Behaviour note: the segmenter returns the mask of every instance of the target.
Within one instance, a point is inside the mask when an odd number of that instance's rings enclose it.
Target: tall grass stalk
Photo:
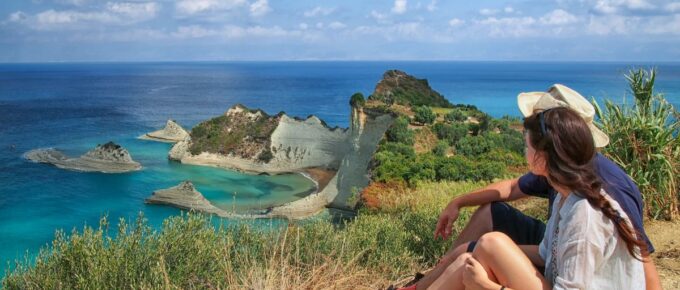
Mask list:
[[[645,210],[648,216],[655,219],[662,219],[671,220],[678,217],[679,209],[678,177],[680,173],[680,143],[678,139],[680,124],[678,117],[678,111],[660,94],[654,93],[654,85],[656,78],[656,71],[652,69],[648,71],[640,69],[630,71],[626,78],[629,84],[630,92],[634,98],[634,104],[630,106],[625,104],[618,105],[609,100],[605,101],[604,110],[593,100],[599,120],[599,125],[610,138],[610,144],[604,148],[604,153],[617,163],[635,180],[641,191],[646,205]]]

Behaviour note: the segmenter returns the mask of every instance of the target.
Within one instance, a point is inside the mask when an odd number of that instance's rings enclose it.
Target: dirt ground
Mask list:
[[[662,282],[663,289],[680,289],[680,221],[673,222],[659,221],[645,221],[645,229],[649,237],[654,245],[656,250],[652,257],[654,258],[660,278]]]

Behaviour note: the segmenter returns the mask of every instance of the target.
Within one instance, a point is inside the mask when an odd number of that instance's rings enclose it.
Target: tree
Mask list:
[[[435,121],[436,117],[436,116],[430,107],[426,106],[417,106],[419,107],[415,107],[414,111],[415,115],[414,117],[415,121],[420,123],[423,124],[431,124]]]

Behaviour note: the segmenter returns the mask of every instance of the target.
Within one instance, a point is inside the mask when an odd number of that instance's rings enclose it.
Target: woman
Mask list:
[[[472,253],[461,255],[429,289],[645,289],[644,274],[639,249],[646,244],[637,239],[634,231],[620,206],[602,190],[602,185],[591,164],[596,152],[592,136],[587,125],[579,115],[567,108],[560,107],[541,112],[526,118],[524,122],[527,161],[532,172],[537,175],[545,176],[552,186],[559,192],[553,205],[543,241],[539,246],[518,246],[505,234],[494,232],[482,236]]]

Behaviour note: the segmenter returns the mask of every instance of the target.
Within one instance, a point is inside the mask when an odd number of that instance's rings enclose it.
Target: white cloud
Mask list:
[[[380,13],[374,10],[372,10],[370,15],[377,21],[381,22],[385,20],[387,17],[387,15]]]
[[[329,15],[335,11],[335,8],[326,8],[319,6],[318,6],[304,12],[304,16],[307,17],[325,16]]]
[[[70,5],[77,6],[82,6],[88,2],[88,0],[57,0],[56,2],[60,4]]]
[[[310,26],[306,23],[301,23],[297,26],[302,30],[307,30],[309,27]]]
[[[328,26],[329,28],[339,30],[337,29],[342,29],[347,27],[347,25],[341,22],[336,21],[331,23]]]
[[[158,4],[153,2],[141,3],[130,3],[128,2],[122,3],[109,2],[107,5],[107,10],[113,13],[119,14],[134,19],[138,21],[145,19],[149,19],[155,17],[160,8]]]
[[[395,0],[394,2],[394,6],[393,6],[391,11],[396,14],[402,14],[406,12],[407,10],[407,0]]]
[[[176,10],[179,14],[184,15],[191,15],[204,12],[215,11],[227,10],[245,5],[248,2],[245,0],[178,0],[175,5]]]
[[[504,8],[504,12],[507,13],[511,13],[515,12],[514,8],[510,6],[508,6]]]
[[[17,11],[15,12],[10,14],[10,15],[7,20],[7,21],[12,22],[21,22],[27,19],[28,16],[23,12],[21,11]]]
[[[456,27],[464,24],[465,22],[466,21],[457,18],[453,18],[449,20],[448,24],[452,27]]]
[[[613,15],[603,16],[594,15],[590,17],[586,30],[590,34],[600,35],[621,34],[626,34],[628,31],[628,24],[630,24],[630,20],[626,17],[617,15]]]
[[[542,24],[551,25],[565,25],[574,23],[578,21],[578,18],[574,15],[564,10],[560,9],[556,9],[539,18],[539,20]]]
[[[277,26],[268,27],[256,26],[245,27],[234,25],[227,25],[220,28],[213,29],[197,25],[193,25],[189,26],[182,26],[172,33],[171,36],[178,39],[203,38],[214,37],[218,39],[228,39],[254,37],[258,38],[279,37],[293,37],[302,36],[302,32],[295,30],[289,31]]]
[[[437,4],[437,0],[433,0],[427,5],[426,9],[431,12],[433,12],[437,10],[438,9]]]
[[[619,14],[628,11],[647,11],[652,10],[656,8],[656,6],[650,3],[645,0],[599,0],[594,4],[593,10],[598,13],[605,14]]]
[[[503,17],[499,18],[495,17],[489,17],[487,18],[476,22],[484,32],[485,30],[490,37],[522,37],[535,36],[540,34],[540,31],[536,25],[537,21],[534,17]]]
[[[495,9],[484,8],[479,10],[479,14],[480,14],[484,16],[488,16],[497,14],[499,11]]]
[[[250,10],[251,16],[258,17],[266,14],[272,10],[269,5],[267,0],[257,0],[250,5]]]

